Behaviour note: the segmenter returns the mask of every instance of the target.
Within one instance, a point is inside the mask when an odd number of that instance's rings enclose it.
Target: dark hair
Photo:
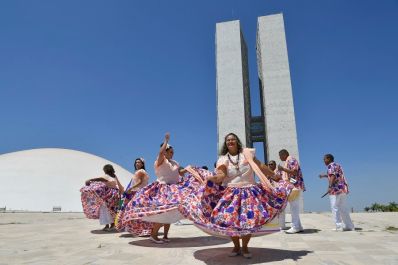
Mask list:
[[[289,152],[285,149],[283,149],[279,151],[280,156],[282,154],[289,156]]]
[[[145,170],[145,162],[140,158],[136,158],[134,162],[134,167],[136,171],[137,169],[136,164],[137,160],[141,161],[143,165],[143,168],[141,168]]]
[[[334,162],[334,156],[331,154],[326,154],[324,157],[329,159],[330,161]]]
[[[115,172],[115,171],[112,165],[108,164],[106,164],[103,168],[104,173],[112,177],[113,177],[113,176]]]
[[[173,148],[170,144],[168,148],[166,148],[166,151],[172,148]],[[163,143],[161,143],[160,146],[161,148],[163,145]]]
[[[275,164],[277,163],[273,160],[271,160],[267,163],[270,164]]]
[[[200,168],[207,170],[208,170],[208,167],[207,166],[203,166]]]
[[[242,144],[239,138],[236,134],[232,133],[228,133],[225,137],[224,139],[224,143],[220,153],[222,154],[220,155],[226,155],[228,152],[228,150],[226,142],[227,137],[231,135],[235,137],[237,141],[238,151],[239,154],[242,150],[243,149]]]

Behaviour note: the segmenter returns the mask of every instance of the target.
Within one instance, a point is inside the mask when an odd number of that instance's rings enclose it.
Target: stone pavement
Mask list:
[[[398,227],[398,213],[358,213],[352,214],[352,219],[357,227],[356,231],[348,232],[340,232],[330,231],[333,227],[331,214],[325,213],[315,213],[303,214],[301,218],[305,229],[304,233],[289,235],[282,232],[252,239],[250,245],[253,259],[245,259],[241,256],[235,257],[228,257],[232,244],[229,240],[212,237],[200,231],[187,221],[183,220],[184,225],[179,226],[171,225],[170,236],[172,242],[163,245],[159,245],[149,242],[147,238],[133,237],[126,233],[110,233],[102,232],[97,220],[88,220],[80,213],[0,213],[0,264],[140,264],[144,265],[153,264],[286,264],[398,264],[398,231],[385,230],[389,226]]]

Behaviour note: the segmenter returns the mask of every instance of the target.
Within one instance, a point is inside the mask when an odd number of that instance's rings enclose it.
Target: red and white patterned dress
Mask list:
[[[158,178],[156,181],[137,191],[131,200],[126,206],[124,211],[123,222],[126,223],[136,220],[141,220],[149,222],[161,223],[168,224],[173,223],[184,218],[178,210],[179,204],[201,184],[192,176],[181,178],[179,175],[179,165],[176,161],[165,159],[163,163],[159,166],[155,165],[155,172]]]
[[[125,192],[122,196],[123,203],[120,210],[118,212],[115,221],[115,226],[118,231],[126,231],[133,235],[140,236],[145,236],[150,235],[153,227],[153,223],[140,220],[133,220],[128,222],[124,222],[125,209],[127,205],[137,192],[139,189],[143,188],[148,185],[149,177],[144,168],[136,171],[127,187],[126,186],[126,191],[136,184],[139,180],[138,176],[142,176],[141,182],[139,186],[137,186],[129,195]]]
[[[92,219],[100,219],[100,211],[101,205],[105,205],[111,216],[115,218],[118,207],[118,203],[120,199],[119,192],[116,185],[114,185],[111,187],[104,182],[98,181],[92,181],[89,186],[85,186],[80,189],[81,195],[81,199],[83,211],[87,218]],[[113,183],[113,179],[105,175],[103,178]]]
[[[263,185],[255,182],[254,173],[248,161],[241,152],[238,160],[238,155],[228,157],[228,155],[221,156],[217,163],[217,167],[224,165],[227,169],[227,176],[224,180],[221,186],[209,181],[197,192],[190,195],[180,206],[180,211],[189,219],[193,221],[196,226],[205,232],[217,236],[240,237],[246,235],[258,236],[280,231],[279,225],[265,225],[272,221],[285,207],[287,202],[287,198],[293,186],[288,181],[281,181],[276,184],[272,191],[268,191]],[[204,177],[213,173],[202,170],[196,171]],[[237,167],[230,161],[239,162]]]

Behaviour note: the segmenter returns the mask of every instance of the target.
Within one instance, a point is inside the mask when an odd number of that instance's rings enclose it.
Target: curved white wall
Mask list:
[[[52,206],[61,206],[63,211],[82,211],[79,189],[83,186],[86,179],[92,178],[104,175],[102,168],[105,164],[111,164],[114,166],[116,173],[124,186],[131,178],[132,173],[112,162],[103,158],[87,153],[73,150],[53,148],[27,150],[0,155],[0,207],[7,207],[7,210],[52,211]]]

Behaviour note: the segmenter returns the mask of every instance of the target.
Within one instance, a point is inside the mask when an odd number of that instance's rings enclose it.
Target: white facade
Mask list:
[[[82,211],[80,196],[80,189],[84,184],[85,180],[104,175],[102,169],[105,164],[112,164],[116,173],[124,186],[130,180],[132,173],[112,162],[103,158],[87,153],[73,150],[52,148],[43,148],[9,153],[0,155],[0,208],[5,207],[9,210],[52,211],[54,206],[61,206],[62,211]]]
[[[260,17],[258,18],[257,39],[257,56],[259,77],[261,81],[263,98],[264,116],[267,156],[271,160],[278,160],[278,152],[282,149],[288,150],[291,155],[299,159],[293,98],[286,41],[283,16],[282,14],[277,14]]]
[[[247,48],[241,30],[240,21],[231,21],[216,24],[216,74],[217,106],[217,116],[218,152],[224,142],[224,138],[229,132],[236,133],[244,145],[250,146],[250,96],[248,72],[247,53]]]

